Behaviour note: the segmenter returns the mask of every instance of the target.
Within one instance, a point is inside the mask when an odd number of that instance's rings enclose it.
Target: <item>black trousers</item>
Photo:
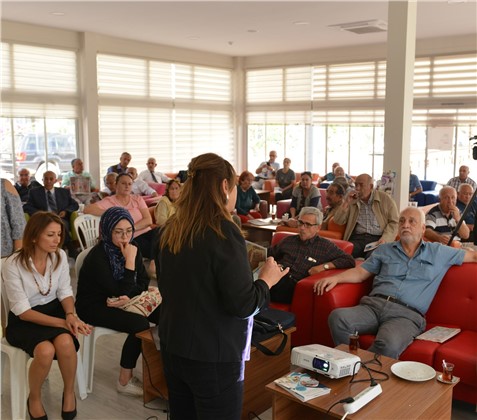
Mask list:
[[[137,333],[149,329],[151,323],[158,324],[159,311],[156,310],[147,318],[141,315],[125,311],[121,309],[109,307],[105,306],[97,306],[89,307],[87,311],[78,311],[79,316],[84,321],[95,326],[106,327],[120,332],[129,333],[123,345],[120,362],[121,367],[127,369],[131,369],[135,368],[137,361],[141,352],[141,340],[134,335]]]
[[[284,303],[291,303],[293,296],[295,287],[298,280],[294,279],[291,275],[287,275],[282,277],[279,282],[270,289],[270,297],[271,301],[275,302]]]
[[[158,238],[159,228],[155,228],[151,230],[140,235],[134,239],[138,246],[141,252],[141,255],[145,258],[150,259],[154,259],[154,250],[156,247],[156,243]]]
[[[168,388],[171,420],[240,420],[242,411],[244,370],[245,362],[230,362],[224,363],[196,361],[178,356],[170,353],[161,348],[164,372]]]
[[[361,234],[357,234],[353,233],[350,237],[348,241],[354,244],[354,246],[352,254],[353,258],[368,258],[373,251],[365,252],[364,251],[365,246],[369,243],[377,241],[381,238],[381,235]]]

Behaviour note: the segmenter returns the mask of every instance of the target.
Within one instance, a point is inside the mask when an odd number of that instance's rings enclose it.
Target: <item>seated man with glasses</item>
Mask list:
[[[419,208],[409,207],[401,212],[398,222],[399,241],[380,245],[364,263],[350,270],[317,281],[313,288],[318,295],[322,295],[341,283],[360,283],[374,275],[372,289],[369,296],[363,296],[358,306],[334,309],[329,316],[328,321],[335,346],[349,343],[349,335],[356,332],[360,335],[371,334],[377,336],[368,351],[397,359],[407,347],[426,327],[425,315],[447,270],[453,265],[460,265],[466,262],[477,262],[477,252],[470,250],[466,251],[422,240],[426,229],[424,213]]]
[[[289,274],[285,276],[274,286],[270,290],[271,300],[275,302],[290,303],[292,299],[296,283],[307,276],[327,270],[338,268],[350,268],[355,266],[355,260],[330,241],[318,235],[323,218],[322,212],[314,207],[302,207],[298,218],[299,234],[284,238],[280,243],[270,248],[268,252],[281,266],[290,268]]]

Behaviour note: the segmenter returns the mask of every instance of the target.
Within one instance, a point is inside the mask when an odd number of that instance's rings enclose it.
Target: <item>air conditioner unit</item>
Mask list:
[[[331,25],[328,27],[335,29],[339,29],[339,30],[352,32],[356,34],[363,34],[383,32],[387,31],[387,22],[380,20],[371,20],[367,21],[363,21]]]

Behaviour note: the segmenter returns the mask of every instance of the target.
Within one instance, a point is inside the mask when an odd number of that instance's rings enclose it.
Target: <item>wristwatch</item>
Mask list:
[[[327,264],[323,264],[323,267],[325,271],[330,269],[331,267],[330,268],[329,264],[325,263]]]

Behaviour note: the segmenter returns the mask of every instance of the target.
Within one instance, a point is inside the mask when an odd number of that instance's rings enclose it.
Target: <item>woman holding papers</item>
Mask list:
[[[231,164],[216,154],[209,153],[193,158],[188,167],[188,180],[183,185],[181,195],[176,204],[176,211],[161,230],[157,265],[159,272],[159,288],[163,299],[160,309],[159,332],[164,371],[168,387],[171,419],[215,418],[239,420],[241,416],[243,395],[244,363],[250,356],[250,341],[254,315],[269,302],[269,290],[288,270],[282,271],[273,258],[269,258],[261,270],[257,281],[253,281],[244,238],[231,216],[237,196],[236,175]]]

